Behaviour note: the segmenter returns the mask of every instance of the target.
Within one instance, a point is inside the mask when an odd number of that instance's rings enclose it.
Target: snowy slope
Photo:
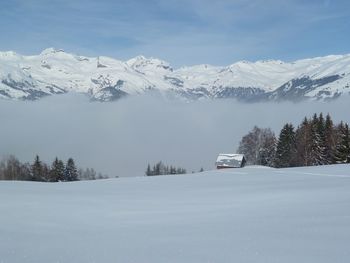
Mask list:
[[[86,262],[129,262],[146,263],[169,262],[194,263],[213,262],[217,263],[248,262],[277,262],[292,263],[329,262],[348,263],[350,255],[349,245],[350,239],[350,165],[281,169],[254,167],[205,172],[193,175],[128,178],[97,181],[52,184],[25,182],[0,182],[0,262],[9,263]]]
[[[104,101],[115,100],[127,95],[142,94],[151,90],[165,94],[172,93],[188,99],[213,98],[235,98],[248,101],[273,100],[301,100],[307,98],[325,100],[335,98],[350,92],[350,55],[330,56],[300,60],[290,63],[274,60],[252,62],[242,61],[223,67],[212,66],[207,64],[173,69],[169,63],[155,58],[135,57],[125,62],[107,57],[83,57],[52,48],[47,48],[37,56],[24,56],[11,52],[0,52],[0,98],[21,99],[37,99],[47,95],[58,94],[73,91],[87,94],[93,99]]]
[[[152,86],[148,80],[141,75],[135,74],[134,70],[127,65],[126,63],[106,57],[90,58],[72,55],[61,50],[56,50],[51,48],[43,51],[40,55],[27,57],[13,54],[11,59],[3,54],[0,58],[4,58],[1,64],[5,64],[7,67],[1,67],[0,76],[2,79],[15,80],[18,85],[14,87],[12,85],[13,90],[19,90],[18,86],[29,79],[33,82],[33,88],[48,95],[55,92],[47,92],[48,87],[57,88],[59,93],[73,91],[91,94],[92,98],[101,99],[107,99],[113,96],[117,97],[129,94],[140,93]],[[22,93],[19,93],[15,98],[22,98]],[[4,87],[7,83],[2,80],[2,84]],[[31,100],[30,91],[27,94]],[[25,93],[29,89],[23,89]],[[18,69],[15,73],[13,68]],[[6,98],[6,93],[2,95]],[[22,79],[18,76],[23,76]]]

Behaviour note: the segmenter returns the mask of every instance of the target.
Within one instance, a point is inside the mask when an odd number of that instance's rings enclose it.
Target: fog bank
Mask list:
[[[0,100],[0,155],[14,154],[23,161],[32,161],[35,155],[39,154],[44,160],[50,163],[57,156],[65,160],[73,156],[79,167],[91,167],[110,176],[142,176],[148,163],[154,163],[160,160],[166,163],[183,167],[190,171],[197,171],[202,167],[206,169],[213,169],[217,154],[221,152],[235,152],[241,137],[255,125],[262,127],[271,127],[277,134],[285,122],[299,124],[305,115],[310,116],[315,112],[330,113],[336,122],[342,120],[350,122],[349,106],[350,96],[333,102],[273,103],[244,104],[231,100],[202,101],[187,103],[179,101],[171,101],[149,96],[135,96],[111,103],[90,102],[84,95],[68,94],[69,95],[54,96],[33,102],[24,102]]]

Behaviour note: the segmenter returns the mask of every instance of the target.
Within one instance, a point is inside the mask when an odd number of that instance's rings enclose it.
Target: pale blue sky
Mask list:
[[[289,61],[301,58],[334,54],[350,53],[350,0],[251,0],[247,1],[239,0],[103,0],[96,1],[88,0],[0,0],[0,50],[12,50],[24,54],[38,54],[43,48],[52,47],[65,49],[66,51],[90,56],[105,55],[124,60],[137,55],[153,56],[166,60],[176,67],[183,65],[206,63],[217,65],[226,65],[239,60],[279,59]]]

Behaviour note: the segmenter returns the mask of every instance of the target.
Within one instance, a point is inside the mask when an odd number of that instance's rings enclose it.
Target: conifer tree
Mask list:
[[[43,166],[38,155],[36,155],[34,162],[31,167],[31,180],[34,181],[42,181],[43,171]]]
[[[316,129],[318,134],[320,135],[321,139],[323,139],[325,135],[325,121],[322,113],[320,113],[318,119],[317,116],[315,121],[316,123]]]
[[[335,136],[335,131],[334,127],[333,122],[330,115],[328,114],[327,114],[325,122],[324,142],[325,149],[324,153],[326,162],[326,164],[331,164],[335,162],[335,151],[336,147]]]
[[[154,174],[157,175],[161,175],[161,170],[162,162],[161,161],[156,164]]]
[[[279,138],[277,144],[275,162],[275,166],[278,167],[288,167],[296,165],[294,161],[295,159],[296,148],[295,141],[295,133],[294,128],[292,124],[285,124],[280,133]]]
[[[310,127],[311,125],[308,119],[305,117],[303,121],[297,129],[296,132],[296,153],[295,162],[297,166],[306,166],[310,165],[311,147],[311,129]]]
[[[170,165],[170,166],[163,164],[163,162],[161,161],[152,166],[154,167],[151,170],[151,166],[148,164],[147,168],[145,173],[146,173],[147,176],[163,175],[174,174],[182,174],[186,173],[186,170],[182,168],[178,167],[177,169],[175,166]]]
[[[152,175],[152,171],[150,165],[151,164],[148,164],[146,172],[146,176],[151,176]]]
[[[319,142],[321,154],[320,159],[320,164],[325,165],[323,164],[328,164],[328,161],[326,155],[326,148],[325,129],[325,120],[323,116],[322,111],[319,115],[317,124],[316,129],[320,139],[320,144]]]
[[[76,181],[78,180],[78,176],[77,169],[75,165],[74,160],[71,158],[69,158],[66,165],[64,175],[64,180],[67,181]]]
[[[341,122],[339,126],[338,127],[338,141],[335,156],[336,163],[350,163],[350,140],[349,125],[342,122]]]
[[[54,182],[63,181],[65,180],[65,169],[64,164],[62,160],[60,160],[56,157],[53,163],[52,162],[51,172],[51,176],[50,176]]]
[[[324,122],[323,117],[321,114],[322,120],[320,120],[315,113],[311,122],[311,140],[310,144],[311,148],[310,159],[310,164],[308,165],[320,165],[325,164],[325,155],[324,157],[325,148],[323,144],[323,140],[322,136],[324,135]]]

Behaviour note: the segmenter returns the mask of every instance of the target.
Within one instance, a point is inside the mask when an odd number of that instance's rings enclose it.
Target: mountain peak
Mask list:
[[[272,64],[276,65],[281,64],[279,65],[284,64],[284,62],[280,60],[268,59],[264,59],[266,60],[259,60],[255,63],[260,64],[269,64],[274,65]]]
[[[268,60],[252,62],[248,61],[240,61],[225,67],[213,66],[206,64],[184,67],[174,70],[168,62],[155,58],[148,58],[141,55],[124,62],[108,57],[87,58],[64,52],[63,49],[47,48],[39,55],[23,56],[14,52],[0,52],[0,98],[21,99],[37,99],[44,96],[73,91],[87,93],[94,99],[103,100],[112,100],[117,99],[126,94],[141,94],[150,90],[156,90],[174,92],[187,99],[214,98],[235,98],[249,101],[258,100],[292,100],[313,99],[328,100],[350,93],[350,55],[328,56],[285,63],[278,60]],[[288,83],[292,83],[290,88],[286,89]],[[299,93],[302,88],[303,93]]]
[[[64,50],[62,49],[58,49],[51,47],[49,48],[47,48],[43,50],[40,54],[41,55],[46,55],[58,53],[64,53]]]
[[[127,63],[127,64],[131,65],[143,63],[154,63],[165,64],[169,64],[168,62],[161,60],[157,58],[151,57],[146,57],[142,55],[138,55],[140,56],[137,56],[128,60]]]
[[[0,57],[4,58],[9,57],[15,57],[20,56],[20,55],[13,51],[3,51],[5,52],[0,52]]]
[[[147,58],[141,55],[131,59],[126,62],[126,64],[136,70],[144,73],[147,71],[156,71],[156,72],[160,70],[163,71],[168,71],[172,73],[173,69],[168,62],[155,58],[151,57]]]

